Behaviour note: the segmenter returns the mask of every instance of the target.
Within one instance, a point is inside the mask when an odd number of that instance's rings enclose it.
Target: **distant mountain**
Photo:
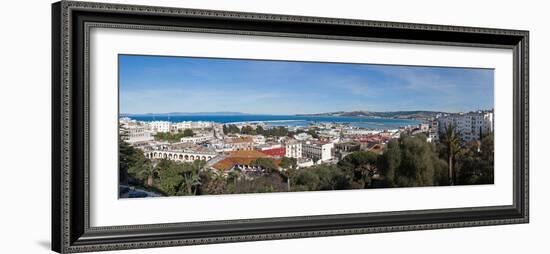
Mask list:
[[[220,116],[241,115],[247,115],[246,113],[236,112],[171,112],[167,113],[148,113],[138,114],[124,113],[119,115],[124,116],[146,115],[165,116],[191,116],[195,115],[208,116]]]
[[[397,111],[383,112],[361,111],[352,111],[348,112],[342,111],[335,112],[331,112],[314,114],[301,114],[297,116],[331,116],[354,117],[379,118],[384,118],[407,119],[426,119],[434,117],[440,113],[444,113],[446,112],[430,111]]]

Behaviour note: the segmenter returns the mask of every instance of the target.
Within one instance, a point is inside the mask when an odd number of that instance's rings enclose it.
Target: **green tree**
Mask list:
[[[257,166],[258,166],[264,169],[269,173],[277,171],[278,167],[271,159],[267,158],[257,158],[256,160],[252,162],[252,165]]]
[[[299,171],[295,166],[294,168],[290,168],[280,172],[281,176],[283,176],[283,177],[286,182],[287,187],[287,191],[292,191],[292,182],[299,172]]]
[[[159,173],[159,180],[160,178],[159,188],[169,196],[173,196],[177,194],[180,187],[183,181],[183,178],[181,174],[180,169],[173,161],[163,160],[162,163],[159,163],[158,168],[160,168]]]
[[[480,142],[471,142],[466,144],[457,155],[456,164],[457,178],[455,184],[463,185],[472,184],[492,184],[494,181],[494,160],[493,156],[494,152],[493,141],[493,136],[492,133],[484,136]]]
[[[297,167],[297,160],[294,158],[287,157],[283,157],[281,160],[280,167],[284,169],[296,169]]]
[[[445,152],[447,156],[448,173],[449,179],[449,184],[454,186],[455,178],[455,173],[453,169],[455,157],[459,151],[460,147],[460,139],[456,130],[456,126],[452,124],[448,124],[450,125],[445,126],[445,131],[441,141],[445,148]]]
[[[195,132],[194,134],[193,130],[189,129],[185,129],[183,132],[182,136],[185,137],[190,137],[195,136]]]
[[[232,169],[228,174],[227,178],[228,182],[232,182],[233,183],[233,187],[235,187],[239,184],[238,183],[242,176],[242,172],[240,170]]]
[[[129,179],[129,168],[134,165],[136,161],[138,156],[139,156],[137,151],[121,138],[119,138],[119,150],[118,148],[119,156],[119,182],[122,184],[127,184]],[[137,176],[133,175],[134,179]]]
[[[283,157],[281,160],[280,166],[283,170],[282,169],[281,174],[286,181],[287,185],[287,190],[291,192],[291,179],[296,175],[297,165],[297,161],[295,158]]]
[[[381,157],[381,166],[383,173],[386,187],[393,187],[395,183],[395,176],[396,172],[400,166],[401,162],[401,151],[400,146],[398,140],[394,139],[389,141]]]
[[[350,180],[339,168],[334,165],[328,165],[323,164],[310,168],[309,170],[316,174],[319,180],[319,182],[316,190],[337,190],[348,189],[350,185]]]
[[[201,184],[199,187],[199,192],[201,195],[214,194],[218,194],[233,193],[235,192],[234,188],[223,175],[220,171],[216,170],[204,170],[199,172],[199,176],[201,179]],[[233,187],[233,190],[228,190]]]
[[[265,131],[263,127],[259,125],[256,127],[256,133],[260,135],[264,135],[265,133]]]
[[[350,154],[345,157],[338,163],[338,167],[345,172],[349,176],[356,186],[360,186],[360,188],[366,188],[371,186],[372,178],[378,169],[379,159],[379,154],[369,151],[360,151],[358,152],[354,152]]]
[[[255,135],[256,133],[256,132],[251,126],[247,125],[241,128],[241,134],[251,135]]]
[[[293,191],[310,191],[317,190],[320,182],[319,176],[312,170],[309,168],[301,170],[300,170],[294,179],[294,187]]]
[[[427,186],[434,185],[435,171],[434,162],[437,158],[435,150],[431,144],[427,142],[424,135],[418,136],[404,136],[400,138],[401,162],[399,167],[396,172],[396,181],[398,186]]]
[[[486,184],[490,184],[494,183],[494,133],[491,132],[483,137],[481,141],[480,150],[480,157],[484,164],[481,174],[480,183]]]
[[[317,133],[317,129],[315,128],[310,128],[309,130],[308,128],[307,134],[311,135],[314,138],[319,138],[319,135]]]
[[[202,168],[205,164],[205,162],[200,160],[196,160],[192,163],[184,163],[180,166],[181,168],[181,173],[183,177],[183,181],[182,186],[178,192],[178,194],[183,195],[196,195],[198,191],[198,188],[201,184],[201,179],[199,173]]]
[[[248,178],[242,178],[238,180],[238,184],[233,187],[232,193],[256,193],[277,192],[281,192],[286,191],[286,185],[283,180],[280,174],[276,173],[271,174],[267,174],[247,179]]]
[[[181,138],[186,137],[191,137],[195,135],[195,133],[190,129],[185,129],[184,131],[180,130],[176,133],[166,132],[157,132],[153,137],[157,140],[167,141],[172,143],[176,142],[180,142]]]
[[[155,167],[151,161],[143,157],[143,158],[138,161],[133,165],[130,167],[129,172],[136,173],[137,178],[143,180],[141,181],[145,181],[145,185],[149,187],[153,186],[153,182],[155,177],[158,172],[157,168]]]
[[[240,129],[235,125],[233,124],[229,124],[227,125],[223,125],[223,130],[224,134],[233,134],[240,133]]]

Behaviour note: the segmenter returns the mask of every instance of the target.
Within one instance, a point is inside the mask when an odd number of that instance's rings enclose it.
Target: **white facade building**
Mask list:
[[[252,135],[253,142],[256,144],[265,144],[266,142],[266,138],[262,135],[254,135],[253,137]]]
[[[126,125],[124,126],[125,130],[125,141],[131,144],[150,141],[154,139],[150,132],[144,127],[146,126],[138,125]]]
[[[430,124],[428,134],[428,142],[439,142],[439,122],[436,120],[434,120],[430,122]]]
[[[327,161],[332,159],[332,151],[334,147],[333,143],[311,142],[307,142],[302,144],[302,155],[305,157],[310,158],[318,163],[318,162],[322,162]]]
[[[188,137],[184,137],[180,139],[180,142],[185,143],[193,143],[195,144],[205,142],[213,139],[215,137],[212,135],[197,135],[199,136]]]
[[[179,122],[175,124],[177,129],[178,130],[191,129],[195,129],[212,128],[213,126],[213,122],[197,121],[186,121],[184,122]]]
[[[148,123],[152,131],[153,130],[155,132],[170,132],[171,124],[171,122],[165,121],[153,121]]]
[[[371,135],[375,135],[380,133],[383,132],[379,130],[361,129],[355,128],[351,129],[344,129],[343,132],[344,135],[362,135],[366,136]]]
[[[309,140],[313,138],[312,135],[305,133],[301,133],[294,135],[294,138],[298,140]]]
[[[429,130],[429,124],[425,123],[422,123],[418,125],[419,130],[422,132],[428,132]]]
[[[310,167],[314,165],[313,160],[309,158],[305,158],[304,157],[297,159],[297,167],[299,168],[303,168]]]
[[[285,157],[294,158],[302,158],[302,143],[300,142],[294,141],[290,141],[286,143],[285,144]]]
[[[321,130],[318,132],[319,136],[329,137],[332,138],[336,138],[340,137],[341,131],[340,133],[340,129],[323,129],[325,130]]]
[[[486,133],[493,132],[494,126],[493,112],[485,111],[480,111],[476,112],[453,114],[448,115],[438,118],[439,132],[444,134],[445,128],[451,124],[455,126],[458,133],[461,139],[466,142],[474,140],[480,140],[481,136]]]

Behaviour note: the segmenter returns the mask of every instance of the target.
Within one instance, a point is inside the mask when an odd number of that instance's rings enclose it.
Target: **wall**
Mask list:
[[[394,233],[242,243],[128,251],[124,253],[244,253],[331,253],[343,251],[398,252],[448,253],[489,252],[493,253],[518,251],[541,252],[548,249],[543,240],[547,240],[546,226],[550,226],[550,204],[546,195],[550,190],[546,182],[550,175],[548,167],[544,161],[544,154],[550,141],[544,133],[545,126],[549,123],[546,112],[550,81],[545,72],[549,65],[550,32],[542,21],[549,21],[543,1],[477,1],[467,0],[447,2],[443,1],[353,1],[349,0],[327,1],[272,0],[268,1],[223,0],[157,1],[117,1],[118,2],[150,4],[226,10],[381,20],[505,28],[526,29],[531,30],[531,223],[526,225],[516,225]],[[3,3],[0,23],[2,35],[0,60],[2,64],[0,79],[0,106],[2,121],[0,125],[2,169],[0,231],[3,238],[0,253],[45,253],[49,252],[50,226],[50,7],[50,1],[24,1],[7,1]]]

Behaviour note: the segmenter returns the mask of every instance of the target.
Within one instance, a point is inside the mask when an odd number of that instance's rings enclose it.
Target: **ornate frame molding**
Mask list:
[[[297,16],[129,5],[64,1],[52,4],[52,250],[64,253],[187,245],[243,241],[252,241],[386,232],[524,223],[529,222],[529,117],[528,78],[529,66],[528,31],[389,22]],[[371,41],[437,45],[456,45],[474,47],[514,49],[514,206],[479,207],[356,214],[312,216],[204,222],[104,227],[89,227],[88,156],[88,116],[89,30],[93,27],[242,34],[249,35]],[[205,233],[205,229],[217,229],[220,233]]]

